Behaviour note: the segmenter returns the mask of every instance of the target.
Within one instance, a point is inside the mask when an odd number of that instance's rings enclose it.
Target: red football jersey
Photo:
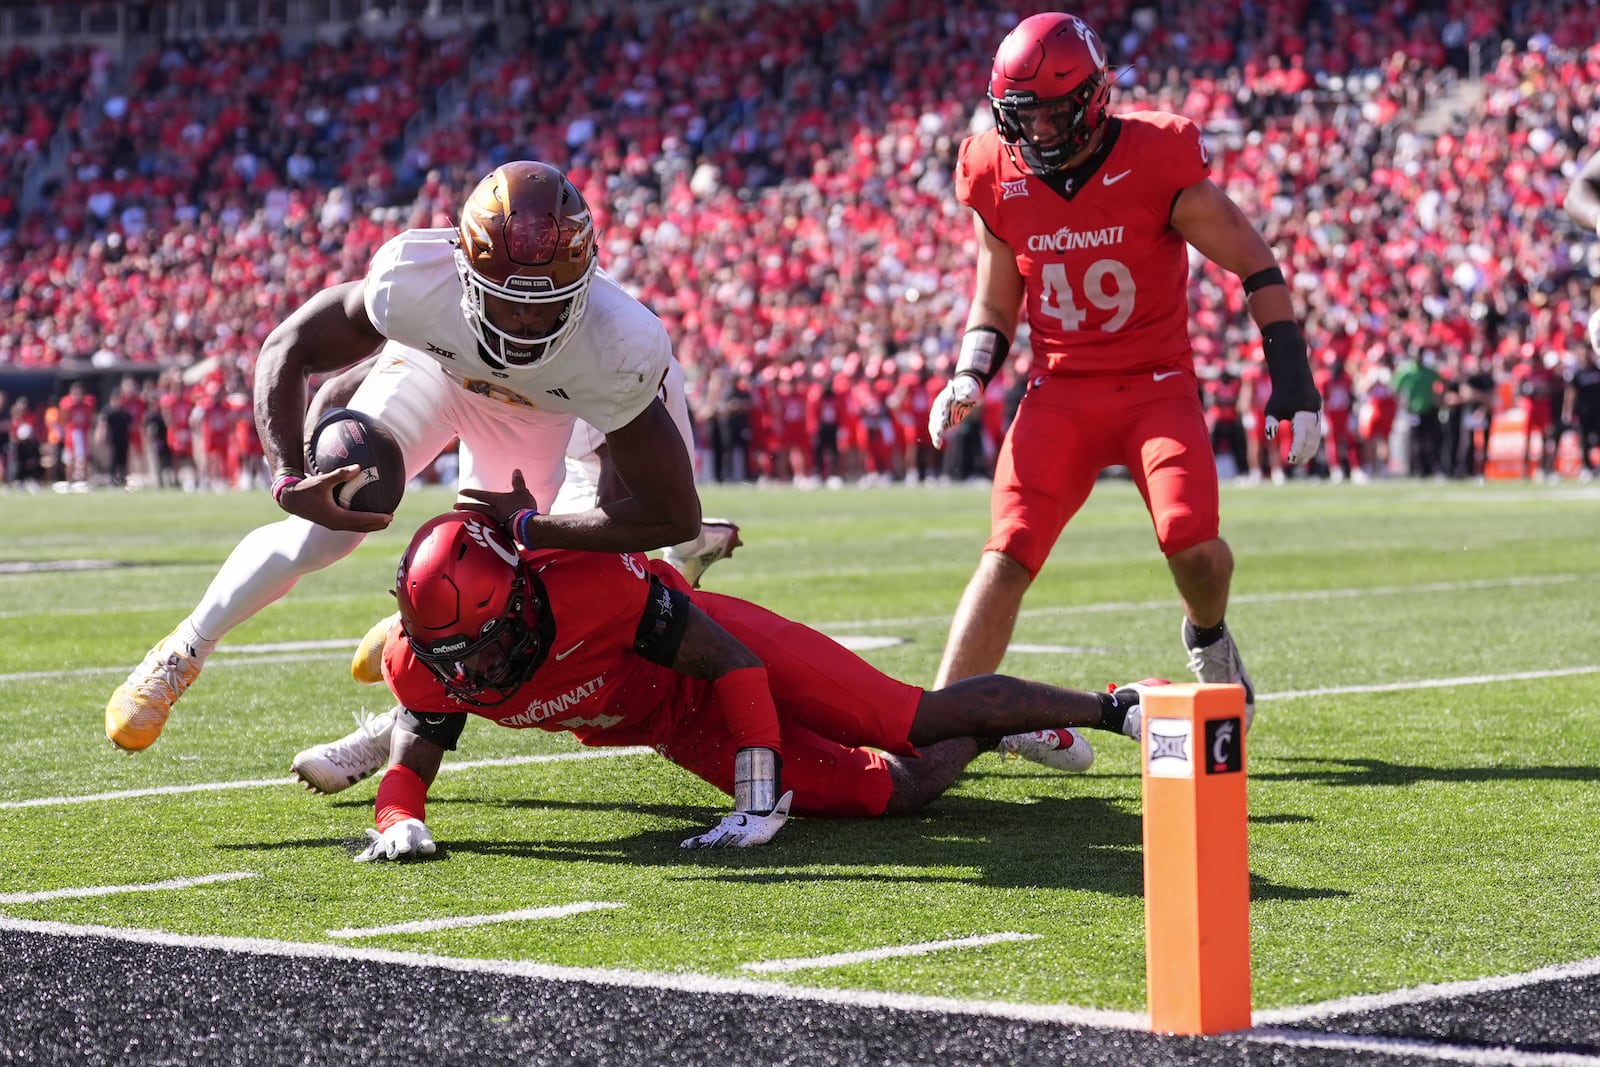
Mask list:
[[[670,737],[681,717],[695,713],[712,684],[650,662],[632,650],[635,631],[647,608],[652,572],[672,588],[685,589],[681,577],[670,566],[637,553],[589,553],[543,550],[526,554],[545,589],[555,630],[543,663],[509,701],[493,708],[478,708],[452,698],[435,675],[415,657],[396,625],[384,650],[384,677],[400,703],[415,712],[472,712],[514,728],[536,727],[554,732],[571,732],[586,746],[655,745]]]
[[[1003,145],[994,129],[967,138],[961,146],[956,175],[956,197],[979,214],[991,232],[1011,247],[1026,284],[1026,317],[1031,328],[1035,372],[1081,376],[1186,369],[1192,366],[1187,303],[1188,256],[1186,243],[1168,222],[1178,192],[1207,178],[1211,166],[1197,126],[1183,117],[1163,112],[1137,112],[1121,115],[1106,134],[1115,139],[1100,166],[1065,197],[1034,175]]]

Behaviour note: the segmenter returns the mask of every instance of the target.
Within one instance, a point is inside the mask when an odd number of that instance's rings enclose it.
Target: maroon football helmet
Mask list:
[[[415,656],[438,677],[452,697],[476,706],[491,707],[506,702],[542,663],[547,646],[540,625],[545,613],[534,581],[505,532],[488,517],[469,511],[452,511],[428,521],[417,531],[402,558],[397,575],[397,594],[402,628]]]
[[[1033,15],[1019,23],[1002,42],[995,55],[987,92],[1002,142],[1020,154],[1033,173],[1044,175],[1060,169],[1085,148],[1108,117],[1111,80],[1104,46],[1095,31],[1074,14],[1052,12]]]
[[[559,169],[540,161],[517,161],[501,165],[478,183],[463,207],[458,229],[456,264],[463,286],[462,311],[492,360],[516,366],[529,366],[557,351],[581,321],[586,305],[587,291],[597,266],[596,234],[590,210],[581,194]]]

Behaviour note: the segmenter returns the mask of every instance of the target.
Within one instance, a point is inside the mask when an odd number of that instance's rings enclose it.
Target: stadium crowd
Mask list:
[[[983,92],[994,45],[1029,7],[824,0],[778,5],[568,17],[559,4],[513,43],[495,29],[435,42],[418,30],[289,48],[274,37],[169,41],[122,69],[93,47],[0,56],[0,285],[10,309],[0,336],[0,368],[61,370],[62,394],[43,405],[0,397],[0,436],[8,481],[125,481],[207,487],[260,479],[249,398],[254,357],[265,334],[312,291],[362,274],[377,245],[407,225],[450,225],[472,183],[506,158],[544,158],[564,168],[596,211],[604,267],[666,322],[688,376],[705,480],[880,481],[984,476],[1028,373],[1025,337],[977,418],[940,454],[927,438],[927,411],[960,342],[975,251],[969,218],[951,193],[956,146],[990,118]],[[1551,475],[1563,426],[1600,436],[1600,376],[1584,336],[1600,249],[1560,212],[1565,185],[1598,140],[1590,119],[1600,74],[1600,8],[1584,3],[1542,3],[1534,37],[1523,5],[1478,0],[1201,5],[1102,1],[1081,7],[1123,64],[1113,108],[1177,110],[1206,129],[1216,180],[1258,225],[1288,270],[1319,372],[1329,439],[1310,472],[1340,479],[1392,474],[1482,476],[1494,421],[1519,426],[1526,446],[1516,473]],[[1239,288],[1197,257],[1189,286],[1193,338],[1220,464],[1243,479],[1286,477],[1277,449],[1262,437],[1265,373]],[[107,397],[82,388],[95,368],[127,372]]]

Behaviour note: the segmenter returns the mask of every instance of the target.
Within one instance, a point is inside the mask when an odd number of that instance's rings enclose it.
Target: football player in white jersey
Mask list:
[[[148,653],[106,704],[106,735],[124,750],[141,751],[158,739],[175,701],[185,692],[222,636],[286,593],[299,578],[349,555],[368,532],[386,527],[393,516],[346,510],[332,496],[354,469],[307,476],[303,469],[307,376],[352,367],[379,349],[378,360],[347,404],[383,425],[403,449],[408,480],[424,469],[455,436],[461,440],[460,484],[464,495],[509,491],[519,475],[538,501],[554,503],[565,479],[566,453],[579,418],[603,438],[611,479],[605,505],[533,517],[523,529],[535,546],[623,552],[673,546],[668,556],[689,562],[690,577],[738,543],[736,526],[702,520],[690,457],[689,424],[678,366],[662,322],[598,268],[595,230],[587,203],[561,171],[543,162],[520,161],[501,165],[471,191],[457,227],[406,230],[378,249],[364,279],[332,285],[311,297],[266,337],[256,366],[255,411],[276,500],[291,517],[252,531],[237,545],[192,613]]]

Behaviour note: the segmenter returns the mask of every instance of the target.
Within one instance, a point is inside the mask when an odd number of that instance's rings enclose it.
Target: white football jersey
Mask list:
[[[406,230],[385,243],[375,254],[365,279],[364,298],[368,315],[380,334],[433,358],[453,381],[471,392],[526,409],[574,415],[606,434],[633,421],[656,397],[673,359],[669,337],[659,319],[602,270],[596,270],[590,285],[586,312],[575,331],[553,354],[528,367],[496,367],[486,361],[462,311],[462,286],[454,257],[456,232],[452,227]]]

